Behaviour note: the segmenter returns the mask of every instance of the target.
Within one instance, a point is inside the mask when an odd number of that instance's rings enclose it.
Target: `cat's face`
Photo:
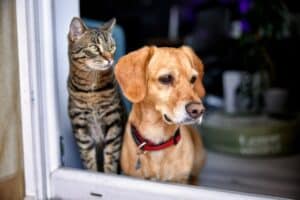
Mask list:
[[[69,51],[70,61],[74,63],[78,63],[84,67],[87,67],[93,70],[105,70],[113,66],[113,58],[116,48],[115,42],[112,36],[112,30],[115,24],[115,20],[114,18],[101,26],[99,29],[90,29],[86,27],[82,20],[74,17],[70,25],[69,38]]]

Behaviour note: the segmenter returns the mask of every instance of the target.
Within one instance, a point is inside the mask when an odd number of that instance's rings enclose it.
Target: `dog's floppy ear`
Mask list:
[[[147,88],[146,83],[146,68],[150,59],[152,55],[152,47],[144,47],[128,54],[120,58],[120,59],[117,63],[115,68],[115,72],[116,78],[124,94],[131,102],[136,103],[141,101],[145,98]]]
[[[191,48],[187,46],[182,46],[181,48],[189,58],[192,62],[193,66],[197,71],[199,75],[199,78],[196,80],[195,85],[195,89],[199,96],[202,97],[205,95],[205,89],[204,89],[202,81],[204,73],[204,67],[202,61],[200,59],[192,49],[193,48]]]

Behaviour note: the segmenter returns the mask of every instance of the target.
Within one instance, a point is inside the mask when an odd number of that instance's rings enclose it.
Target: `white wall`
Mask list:
[[[77,148],[72,134],[70,121],[68,116],[67,107],[67,101],[68,97],[67,88],[67,78],[69,70],[68,52],[67,45],[67,36],[71,19],[75,16],[79,16],[79,0],[54,0],[54,8],[56,12],[54,17],[56,37],[56,45],[57,49],[55,49],[57,62],[56,64],[57,84],[58,88],[57,88],[59,100],[59,116],[60,134],[63,138],[64,152],[64,156],[61,158],[64,164],[69,167],[81,167],[80,159],[78,151],[76,153]]]

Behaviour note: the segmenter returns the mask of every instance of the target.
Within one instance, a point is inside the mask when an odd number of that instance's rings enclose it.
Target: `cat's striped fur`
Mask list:
[[[88,29],[85,25],[79,18],[75,18],[71,21],[69,36],[69,54],[70,68],[68,82],[69,102],[68,109],[74,134],[80,153],[83,164],[85,168],[96,171],[103,171],[106,173],[115,173],[119,172],[119,160],[123,134],[125,110],[122,105],[113,71],[113,57],[116,47],[111,32],[115,22],[114,19],[97,29]]]

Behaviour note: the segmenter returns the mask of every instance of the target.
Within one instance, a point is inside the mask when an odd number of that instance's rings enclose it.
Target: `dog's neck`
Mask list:
[[[156,110],[151,104],[141,102],[141,103],[134,104],[130,115],[130,123],[131,123],[138,129],[140,133],[144,138],[149,140],[157,144],[158,144],[167,140],[172,137],[179,126],[180,125],[167,124],[163,119],[161,113]]]

